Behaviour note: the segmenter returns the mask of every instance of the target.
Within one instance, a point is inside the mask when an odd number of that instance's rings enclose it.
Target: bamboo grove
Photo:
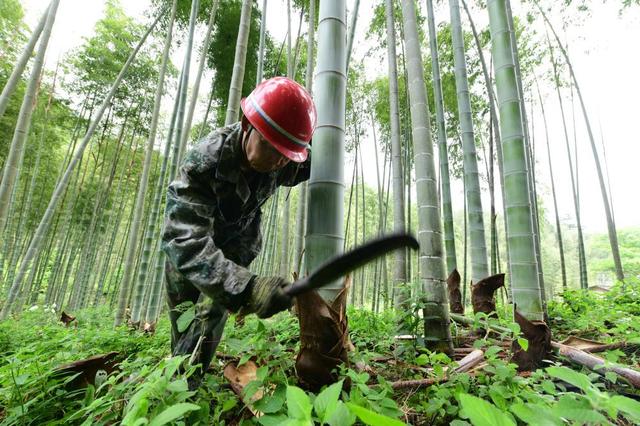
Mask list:
[[[572,66],[571,53],[552,17],[572,13],[569,5],[534,0],[522,3],[514,17],[509,0],[489,0],[484,7],[466,0],[442,2],[403,0],[374,1],[372,21],[358,20],[360,1],[286,0],[287,18],[271,13],[272,2],[244,0],[152,0],[144,24],[125,15],[118,1],[109,0],[92,36],[56,64],[44,63],[48,46],[55,38],[56,14],[65,2],[51,0],[32,31],[22,23],[23,9],[17,0],[7,0],[1,7],[0,119],[2,179],[0,183],[0,318],[18,317],[23,310],[40,303],[65,312],[106,304],[112,307],[115,326],[125,323],[151,331],[165,308],[162,286],[164,259],[159,240],[164,210],[164,194],[187,149],[217,127],[240,120],[239,101],[262,79],[282,74],[305,84],[317,104],[318,122],[314,137],[311,179],[295,189],[281,188],[263,208],[263,251],[250,267],[256,274],[307,274],[324,261],[352,246],[393,230],[415,233],[422,247],[417,254],[402,250],[351,275],[348,303],[377,312],[393,308],[420,319],[427,346],[451,352],[450,311],[460,313],[472,303],[471,290],[500,280],[498,302],[511,305],[529,321],[544,321],[547,301],[569,286],[587,289],[594,279],[588,267],[587,238],[581,224],[578,144],[588,144],[595,162],[615,279],[623,282],[625,275],[609,186],[589,113],[589,101],[580,88],[580,71]],[[560,220],[556,191],[568,185],[573,200],[572,226]],[[550,134],[544,108],[555,101],[560,106],[563,134]],[[553,181],[551,145],[556,156],[562,151],[570,182]],[[540,181],[538,159],[548,162],[553,203],[541,202],[547,183]],[[277,40],[266,30],[271,20],[287,21],[286,38]],[[329,303],[340,294],[345,282],[336,282],[320,292]],[[461,306],[451,308],[451,281],[461,288]],[[354,44],[368,46],[365,57],[353,56]],[[576,140],[578,126],[586,126],[588,139]],[[405,318],[398,327],[406,332],[412,318]],[[541,113],[545,133],[534,128]],[[527,32],[534,21],[542,33]],[[458,184],[464,188],[459,197],[453,187]],[[376,74],[367,68],[378,60]],[[574,112],[574,92],[580,109]]]

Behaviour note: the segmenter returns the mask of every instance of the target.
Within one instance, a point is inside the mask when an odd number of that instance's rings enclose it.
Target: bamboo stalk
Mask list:
[[[432,349],[450,353],[453,349],[449,326],[449,316],[443,258],[440,208],[437,195],[437,187],[429,111],[425,88],[423,64],[419,41],[414,0],[402,0],[402,12],[404,27],[404,38],[407,51],[407,67],[410,90],[412,133],[414,148],[414,158],[417,193],[418,221],[418,239],[420,243],[420,270],[423,293],[422,299],[425,306],[423,310],[426,346]]]
[[[446,255],[447,272],[450,273],[457,268],[457,263],[455,245],[455,236],[453,219],[447,143],[446,126],[444,111],[442,86],[440,72],[437,39],[437,33],[435,25],[435,19],[432,0],[427,0],[427,15],[430,45],[436,115],[439,155],[440,177],[440,186],[442,202],[444,233],[444,239]]]
[[[536,258],[532,219],[533,218],[529,195],[529,186],[522,127],[522,121],[509,32],[505,0],[489,0],[488,5],[492,44],[498,92],[498,103],[500,112],[504,170],[506,220],[508,234],[507,236],[513,300],[522,314],[529,320],[542,320],[544,316],[544,308],[542,299]]]
[[[315,79],[315,101],[318,114],[317,125],[314,135],[313,160],[311,167],[311,175],[308,185],[308,215],[307,232],[305,240],[306,249],[305,274],[314,269],[329,258],[340,253],[343,245],[344,173],[345,106],[346,92],[346,13],[344,0],[338,0],[331,2],[320,2],[318,33],[318,61]],[[325,301],[332,302],[343,288],[343,280],[338,280],[318,291]]]
[[[393,193],[393,208],[394,232],[401,233],[405,232],[405,214],[403,168],[401,155],[402,149],[400,138],[400,126],[398,80],[396,57],[395,20],[392,0],[385,0],[388,72],[389,86],[391,154]],[[408,306],[409,294],[403,290],[406,288],[406,250],[396,250],[394,257],[393,288],[394,294],[394,304],[397,310],[406,310]],[[399,324],[399,333],[404,334],[405,325]]]
[[[159,71],[157,87],[154,100],[154,104],[143,164],[143,168],[139,183],[135,201],[132,228],[130,232],[124,261],[123,286],[130,287],[133,274],[133,267],[136,256],[138,237],[142,223],[142,217],[145,207],[145,195],[147,191],[151,162],[156,135],[165,77],[171,44],[173,28],[178,0],[173,0],[170,15],[168,27],[164,42],[164,48]],[[204,59],[206,54],[211,27],[217,4],[217,0],[214,4],[203,49],[200,67],[196,82],[196,89],[194,93],[188,121],[189,125],[192,117],[197,97],[197,89],[202,72]],[[134,324],[139,322],[142,308],[141,294],[143,290],[144,281],[137,280],[134,289],[134,303],[132,307],[131,319]]]
[[[567,278],[565,262],[564,249],[562,234],[557,201],[554,176],[553,172],[552,159],[549,140],[549,136],[543,99],[542,98],[539,87],[537,77],[535,79],[537,92],[540,104],[544,127],[547,153],[547,157],[549,165],[549,170],[551,182],[552,195],[554,207],[556,230],[556,234],[560,258],[561,272],[563,289],[567,290]]]
[[[298,207],[296,217],[297,231],[294,252],[296,259],[295,271],[299,276],[304,268],[303,264],[304,240],[307,224],[307,206],[308,184],[306,181],[299,185]],[[306,81],[305,87],[309,93],[313,95],[313,78],[314,56],[315,24],[315,0],[310,0],[309,7],[309,23],[307,43],[307,60],[305,77]]]
[[[240,100],[241,96],[244,74],[248,40],[250,28],[252,0],[243,0],[242,4],[240,21],[235,53],[234,64],[229,93],[225,122],[225,126],[238,122]]]
[[[469,231],[471,268],[472,272],[471,277],[472,281],[477,283],[489,275],[480,185],[472,115],[463,38],[458,0],[449,0],[451,22],[452,44],[454,53],[455,75],[458,108],[462,146],[465,189],[467,204],[467,212]]]
[[[190,101],[184,125],[184,129],[181,142],[180,143],[181,149],[179,158],[183,157],[185,148],[190,135],[191,126],[196,105],[198,100],[198,96],[203,72],[208,53],[211,36],[216,14],[218,7],[219,0],[213,0],[208,23],[203,44],[198,68],[191,95],[191,101]],[[171,30],[169,28],[166,40],[165,41],[165,45],[171,42],[170,34]],[[160,68],[164,67],[166,62],[163,55],[163,64]],[[170,19],[170,25],[173,25],[173,19]],[[162,72],[162,78],[164,75],[164,69]]]
[[[51,6],[57,0],[53,0],[44,11],[38,23],[34,29],[29,39],[16,63],[13,70],[6,83],[0,95],[0,118],[4,115],[10,98],[16,88],[25,68],[27,63],[31,56],[34,48],[43,31]]]
[[[11,306],[17,295],[17,291],[32,261],[40,247],[58,203],[68,183],[74,168],[82,156],[86,147],[89,143],[105,111],[110,104],[113,97],[135,57],[149,35],[161,18],[162,14],[161,12],[145,33],[130,55],[107,94],[96,116],[90,125],[80,145],[77,149],[66,170],[56,186],[46,211],[32,239],[28,249],[22,261],[19,272],[13,282],[10,289],[9,294],[0,314],[0,319],[6,319],[11,309]]]
[[[555,38],[559,48],[569,69],[570,74],[577,93],[591,146],[599,182],[605,213],[611,249],[616,272],[616,276],[619,281],[624,281],[624,274],[622,264],[620,257],[617,234],[609,201],[599,158],[590,122],[583,97],[571,62],[567,52],[546,14],[540,6],[538,2],[534,1]]]
[[[11,198],[14,188],[14,184],[19,171],[18,166],[29,134],[32,116],[45,56],[57,10],[60,0],[53,0],[47,11],[47,18],[45,23],[35,59],[18,117],[10,147],[5,163],[2,180],[0,180],[0,234],[2,234],[8,219]]]

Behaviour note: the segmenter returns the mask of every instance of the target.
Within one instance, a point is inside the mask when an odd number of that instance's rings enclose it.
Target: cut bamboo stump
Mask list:
[[[559,354],[567,358],[576,363],[586,367],[600,374],[603,374],[608,371],[614,372],[625,379],[636,388],[640,388],[640,372],[627,367],[616,365],[611,365],[605,366],[605,360],[582,350],[556,342],[552,342],[552,346],[558,350]]]
[[[472,285],[472,304],[474,313],[481,312],[493,317],[497,317],[496,308],[496,303],[494,295],[495,291],[504,285],[504,280],[505,274],[502,273],[491,276],[485,278]]]
[[[449,296],[450,311],[457,314],[464,314],[464,306],[462,302],[462,297],[460,289],[460,285],[461,279],[459,272],[455,268],[451,273],[447,279],[447,285]]]

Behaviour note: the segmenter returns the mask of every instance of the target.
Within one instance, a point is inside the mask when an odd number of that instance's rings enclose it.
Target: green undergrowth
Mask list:
[[[105,307],[77,312],[77,323],[65,328],[54,313],[40,307],[0,324],[0,425],[68,424],[103,425],[221,424],[302,425],[319,424],[340,425],[361,424],[374,425],[423,424],[486,425],[640,424],[640,394],[613,373],[598,374],[557,360],[530,374],[518,374],[499,340],[488,333],[465,343],[485,351],[486,366],[473,374],[453,374],[445,381],[422,388],[392,389],[392,381],[446,377],[446,370],[456,366],[448,356],[423,349],[419,339],[394,350],[394,316],[390,311],[374,315],[365,310],[349,309],[350,336],[355,348],[350,367],[341,367],[339,382],[315,394],[298,388],[294,367],[299,331],[296,319],[286,312],[264,322],[250,315],[241,326],[231,316],[212,367],[198,391],[189,391],[187,379],[194,371],[186,357],[171,358],[169,324],[164,316],[153,336],[123,327],[113,329],[112,313]],[[640,342],[640,284],[635,280],[602,295],[571,290],[549,304],[549,315],[555,341],[573,334],[609,343],[624,340],[632,346],[601,354],[606,360],[637,367],[638,352],[632,349]],[[73,390],[71,378],[52,375],[56,366],[111,351],[118,352],[119,369],[108,374],[96,373],[95,385]],[[243,402],[232,390],[221,372],[228,361],[245,364],[251,360],[257,364],[256,378],[244,389]],[[496,323],[510,330],[504,338],[518,338],[518,326],[506,320],[506,308],[502,308],[499,320],[488,320],[478,315],[477,324]],[[469,329],[452,326],[454,338],[469,334]],[[262,415],[256,419],[247,405]],[[415,332],[420,333],[418,320]]]

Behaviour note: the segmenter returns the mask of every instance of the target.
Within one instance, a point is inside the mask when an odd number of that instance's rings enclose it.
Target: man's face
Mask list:
[[[290,160],[284,156],[278,151],[266,140],[262,136],[254,127],[250,132],[245,150],[248,162],[251,168],[260,173],[267,173],[284,167]]]

